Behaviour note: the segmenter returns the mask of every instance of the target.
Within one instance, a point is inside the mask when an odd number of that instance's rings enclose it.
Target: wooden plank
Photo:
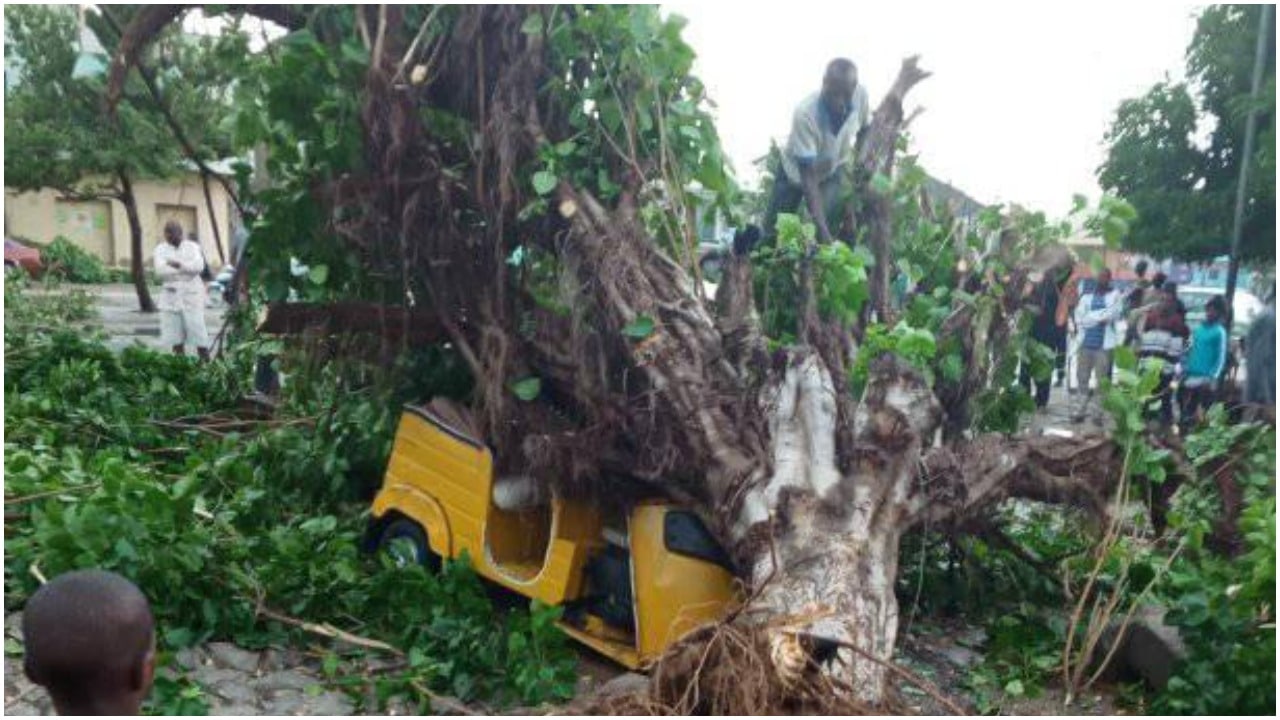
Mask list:
[[[357,334],[371,334],[398,341],[405,329],[405,317],[408,312],[408,340],[413,344],[430,344],[448,339],[433,311],[417,308],[407,310],[400,306],[391,306],[359,301],[343,301],[331,303],[274,303],[269,305],[257,328],[260,333],[280,335],[317,334],[327,336]]]

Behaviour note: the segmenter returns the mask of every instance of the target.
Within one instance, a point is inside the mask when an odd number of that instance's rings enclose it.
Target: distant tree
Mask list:
[[[1108,154],[1097,175],[1104,189],[1127,198],[1140,213],[1125,244],[1127,248],[1156,256],[1195,261],[1222,255],[1229,251],[1233,212],[1257,34],[1260,6],[1216,5],[1203,10],[1186,54],[1186,83],[1159,82],[1142,96],[1123,101],[1105,138]],[[1245,259],[1263,261],[1275,259],[1275,39],[1272,31],[1260,107],[1258,148],[1252,157],[1242,250]],[[1207,139],[1196,130],[1209,130]]]
[[[169,43],[156,45],[148,58],[156,70],[146,80],[137,72],[130,78],[116,119],[108,121],[105,115],[105,72],[74,75],[80,49],[77,15],[68,8],[45,6],[6,6],[6,61],[19,75],[5,92],[5,185],[26,191],[50,187],[70,199],[118,201],[124,206],[130,229],[131,273],[142,312],[156,309],[146,284],[142,227],[133,186],[140,178],[167,177],[179,171],[185,153],[170,124],[183,128],[186,142],[198,156],[226,152],[227,144],[218,126],[226,113],[226,79],[209,69],[220,57],[231,56],[226,41],[184,39],[175,33]],[[134,9],[127,6],[108,9],[121,20],[96,16],[91,26],[109,53],[118,39],[117,25],[131,17]],[[173,82],[176,76],[201,79],[201,82]],[[107,55],[98,57],[105,71]]]

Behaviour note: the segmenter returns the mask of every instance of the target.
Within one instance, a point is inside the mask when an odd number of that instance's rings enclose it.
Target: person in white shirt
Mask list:
[[[1072,421],[1079,423],[1084,420],[1089,403],[1094,395],[1090,386],[1090,376],[1094,378],[1099,388],[1104,379],[1110,379],[1112,366],[1112,354],[1120,339],[1116,323],[1124,314],[1124,295],[1111,285],[1111,270],[1103,268],[1098,274],[1094,289],[1082,296],[1075,310],[1076,324],[1080,331],[1080,338],[1077,356],[1077,384],[1082,399]]]
[[[782,152],[781,167],[776,174],[773,191],[765,217],[764,235],[767,239],[776,237],[776,221],[779,213],[795,213],[802,200],[816,226],[819,240],[828,244],[832,239],[827,218],[835,209],[842,169],[852,161],[856,142],[870,122],[871,113],[867,91],[859,84],[857,66],[849,59],[839,58],[828,63],[821,91],[808,97],[796,108],[788,141]]]
[[[201,361],[209,360],[209,341],[204,315],[206,289],[201,274],[206,266],[199,245],[191,240],[183,240],[183,229],[177,221],[168,221],[164,228],[165,241],[156,248],[153,260],[156,274],[164,284],[159,301],[162,341],[172,348],[175,354],[183,356],[186,343],[194,344]]]

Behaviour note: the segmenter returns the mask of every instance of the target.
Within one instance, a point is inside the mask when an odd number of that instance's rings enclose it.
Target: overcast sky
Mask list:
[[[935,73],[908,95],[908,109],[919,104],[925,110],[912,127],[914,146],[927,170],[985,203],[1014,202],[1060,217],[1070,210],[1072,193],[1099,194],[1094,172],[1103,159],[1102,138],[1121,99],[1136,96],[1168,74],[1181,78],[1185,50],[1193,32],[1198,5],[1184,2],[923,3],[917,2],[722,2],[683,0],[662,6],[690,20],[684,35],[699,55],[695,70],[718,106],[718,130],[740,179],[753,184],[757,178],[750,161],[766,153],[771,137],[784,141],[794,105],[819,87],[825,62],[839,55],[855,60],[874,107],[889,87],[904,56],[920,53],[922,67]]]

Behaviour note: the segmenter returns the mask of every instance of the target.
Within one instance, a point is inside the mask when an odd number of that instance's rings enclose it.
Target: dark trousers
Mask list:
[[[1180,425],[1184,431],[1188,431],[1196,425],[1199,413],[1212,405],[1215,399],[1211,385],[1205,384],[1192,387],[1181,386],[1178,396],[1180,408]]]
[[[1034,380],[1034,397],[1037,408],[1044,408],[1048,403],[1054,376],[1055,367],[1061,380],[1065,371],[1066,334],[1064,329],[1055,326],[1047,327],[1036,325],[1031,332],[1032,340],[1054,351],[1054,368],[1050,369],[1048,376],[1042,380]],[[1019,381],[1028,393],[1032,393],[1033,378],[1031,377],[1029,363],[1025,362],[1021,366]]]
[[[803,208],[807,210],[803,187],[790,181],[785,172],[779,167],[775,172],[775,178],[773,189],[764,219],[763,236],[771,240],[777,238],[776,223],[778,215],[783,213],[796,214]],[[839,179],[842,173],[838,171],[818,185],[829,227],[835,234],[839,219],[834,216],[838,208]]]
[[[1043,408],[1048,404],[1052,382],[1052,373],[1046,378],[1042,380],[1032,378],[1028,366],[1024,364],[1020,372],[1020,381],[1022,386],[1028,393],[1032,393],[1032,386],[1034,383],[1034,395],[1035,403],[1037,408]]]
[[[1034,400],[1037,408],[1043,408],[1048,404],[1053,378],[1053,373],[1051,369],[1048,376],[1042,379],[1035,379],[1031,376],[1030,363],[1023,361],[1020,370],[1020,383],[1028,393],[1032,393],[1032,386],[1034,382]],[[1057,338],[1033,335],[1033,340],[1055,350],[1057,346]]]

